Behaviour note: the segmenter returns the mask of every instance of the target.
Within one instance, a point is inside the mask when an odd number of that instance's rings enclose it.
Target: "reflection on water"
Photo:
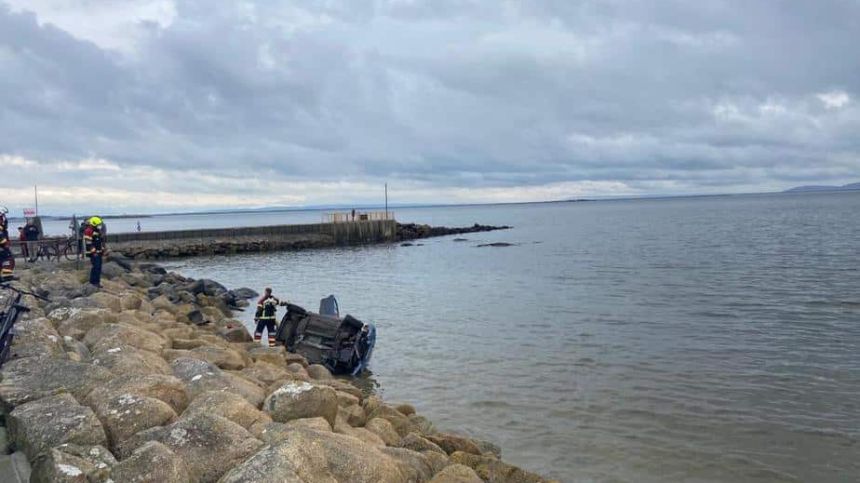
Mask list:
[[[379,333],[368,385],[392,401],[409,401],[441,428],[458,430],[497,442],[510,462],[567,481],[850,481],[860,474],[860,275],[858,268],[860,194],[842,193],[427,209],[398,212],[399,219],[449,225],[510,224],[513,230],[464,236],[468,242],[454,242],[452,237],[425,240],[422,247],[381,246],[193,259],[174,264],[188,276],[213,278],[229,286],[274,287],[276,295],[313,308],[321,297],[334,292],[343,312],[376,324]],[[497,241],[515,246],[476,248]]]

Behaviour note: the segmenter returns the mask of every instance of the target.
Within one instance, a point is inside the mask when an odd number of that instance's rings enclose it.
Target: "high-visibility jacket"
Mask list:
[[[84,236],[83,237],[85,245],[85,249],[87,256],[91,256],[103,253],[104,250],[102,234],[99,228],[88,225],[84,232]]]
[[[280,302],[277,298],[271,295],[267,296],[264,295],[258,302],[255,317],[255,319],[264,320],[275,320],[277,308]]]

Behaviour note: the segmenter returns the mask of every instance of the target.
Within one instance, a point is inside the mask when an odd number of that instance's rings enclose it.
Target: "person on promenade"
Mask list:
[[[90,259],[92,265],[89,280],[90,284],[96,287],[100,287],[100,283],[102,264],[102,260],[105,253],[103,236],[102,232],[103,226],[102,221],[99,217],[95,216],[87,219],[87,225],[84,231],[83,239],[84,239],[86,254]]]
[[[18,229],[19,235],[19,239],[22,257],[26,260],[30,259],[29,258],[29,252],[28,248],[26,244],[26,237],[23,226],[19,226]]]
[[[38,251],[38,241],[40,237],[40,232],[38,226],[30,219],[24,227],[24,234],[26,241],[27,250],[29,255],[28,262],[34,262],[37,260]]]
[[[0,213],[0,282],[8,281],[12,279],[15,266],[15,259],[11,249],[11,241],[8,232],[8,221],[6,217],[5,207]]]
[[[259,343],[262,337],[262,332],[264,328],[267,330],[269,347],[273,347],[277,344],[275,339],[276,331],[276,316],[277,306],[282,304],[272,293],[272,289],[267,287],[264,294],[258,302],[255,317],[256,327],[254,335],[254,340]]]

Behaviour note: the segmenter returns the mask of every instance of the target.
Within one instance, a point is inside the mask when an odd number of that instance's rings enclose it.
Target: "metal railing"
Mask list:
[[[349,212],[335,212],[325,213],[323,216],[323,223],[342,223],[364,221],[379,221],[394,220],[394,212],[390,211],[381,211],[367,212],[351,211]]]

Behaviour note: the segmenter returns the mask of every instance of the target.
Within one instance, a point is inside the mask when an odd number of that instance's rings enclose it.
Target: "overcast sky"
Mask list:
[[[221,207],[380,202],[385,181],[395,202],[484,202],[545,200],[588,196],[769,191],[810,183],[840,184],[860,179],[860,1],[748,0],[647,1],[351,0],[299,1],[135,0],[0,0],[0,202],[15,210],[32,203],[32,185],[39,184],[42,211],[150,212]]]

